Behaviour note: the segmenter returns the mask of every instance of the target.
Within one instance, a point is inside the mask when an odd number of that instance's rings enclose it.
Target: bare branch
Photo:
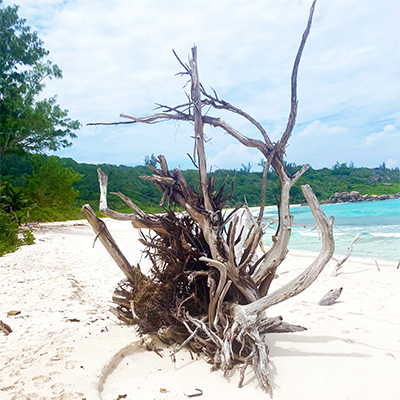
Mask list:
[[[96,235],[100,240],[111,256],[129,280],[134,283],[142,274],[139,269],[132,266],[127,260],[121,251],[108,230],[104,222],[97,217],[92,209],[89,205],[84,205],[81,211],[85,216],[92,227]]]
[[[276,234],[272,238],[273,244],[262,263],[259,264],[252,275],[252,278],[257,285],[260,285],[260,295],[265,296],[268,292],[271,283],[275,275],[275,272],[277,268],[286,257],[288,251],[287,248],[290,238],[293,220],[293,216],[290,215],[290,194],[291,182],[286,173],[282,164],[278,174],[280,180],[281,190],[281,194],[280,205],[278,206],[279,224]]]
[[[300,177],[310,168],[310,165],[308,164],[304,164],[299,171],[297,171],[295,175],[291,178],[292,184],[293,185],[297,182]]]
[[[236,263],[235,244],[236,228],[240,217],[236,216],[235,217],[229,226],[227,238],[227,242],[229,247],[229,263],[234,266],[236,267]]]
[[[147,214],[142,210],[129,198],[120,192],[112,192],[110,193],[116,195],[119,197],[132,209],[133,209],[138,216],[142,218],[146,218],[147,216]]]
[[[213,88],[214,96],[213,96],[206,92],[203,87],[202,94],[209,99],[204,101],[204,104],[208,104],[217,109],[224,109],[232,112],[236,114],[240,115],[246,119],[251,123],[259,130],[262,135],[264,139],[265,143],[270,151],[273,149],[273,145],[268,136],[265,130],[260,123],[256,120],[250,115],[244,111],[223,100],[220,100],[217,95],[216,91]]]
[[[160,121],[158,120],[194,120],[194,117],[190,118],[191,116],[183,114],[183,113],[176,114],[160,113],[145,117],[137,117],[128,115],[121,113],[119,117],[124,118],[131,119],[133,122],[138,123],[143,123],[150,124],[155,123]]]
[[[203,122],[212,126],[221,128],[227,133],[239,141],[239,142],[247,147],[257,148],[267,158],[271,151],[264,142],[256,139],[252,139],[245,136],[231,126],[225,121],[220,118],[216,118],[207,116],[203,116]]]
[[[196,163],[194,158],[188,153],[187,154],[187,155],[190,159],[195,168],[198,169],[199,167]]]
[[[154,230],[164,234],[169,234],[162,226],[158,219],[153,219],[148,215],[144,218],[140,216],[133,214],[129,214],[117,212],[108,208],[107,201],[107,176],[102,170],[98,169],[99,180],[100,186],[100,202],[99,206],[100,212],[104,215],[114,219],[119,220],[131,221],[132,225],[136,228],[145,228]]]
[[[339,269],[342,268],[343,265],[347,260],[351,254],[352,250],[353,250],[353,246],[358,240],[361,234],[357,233],[356,237],[353,239],[348,248],[348,250],[346,256],[341,259],[337,261],[337,263],[334,268],[331,274],[332,277],[336,277],[338,274]]]
[[[113,126],[122,125],[133,124],[137,122],[135,121],[120,121],[118,122],[104,123],[100,122],[92,123],[87,123],[86,126]]]
[[[173,53],[178,61],[184,69],[185,69],[186,73],[190,74],[190,70],[188,66],[180,60],[179,56],[177,54],[173,48]]]
[[[259,214],[257,219],[257,223],[260,225],[263,219],[264,211],[265,207],[265,203],[266,187],[268,172],[271,165],[272,160],[275,154],[275,148],[274,148],[267,160],[263,171],[263,176],[261,192],[261,196]]]
[[[204,142],[203,123],[201,109],[200,82],[198,73],[197,56],[197,48],[195,45],[192,49],[192,58],[189,60],[190,64],[190,70],[192,83],[191,92],[191,99],[194,107],[195,135],[195,148],[197,149],[197,153],[199,165],[199,174],[201,187],[204,199],[205,209],[211,213],[213,210],[207,183],[207,177],[206,162],[204,146]]]
[[[160,185],[171,186],[175,183],[175,180],[173,178],[164,176],[154,175],[146,175],[140,176],[142,179],[152,181],[152,182],[160,184]]]
[[[219,279],[218,286],[214,294],[211,294],[211,297],[209,307],[209,327],[211,328],[214,324],[215,320],[218,301],[225,287],[227,279],[227,268],[223,263],[216,260],[210,259],[206,257],[202,257],[198,260],[205,262],[209,265],[214,267],[218,270],[220,274]]]
[[[317,223],[318,228],[321,232],[322,246],[320,253],[310,267],[286,285],[272,293],[250,304],[242,306],[238,306],[244,309],[246,314],[256,314],[265,310],[273,305],[299,294],[311,285],[315,280],[333,255],[334,250],[333,227],[333,216],[329,221],[321,209],[317,199],[309,185],[303,185],[302,190]]]
[[[297,78],[299,65],[304,48],[308,37],[310,32],[313,17],[315,6],[317,0],[314,0],[311,6],[309,14],[308,22],[301,41],[295,60],[292,72],[291,83],[291,108],[286,128],[284,134],[283,134],[279,144],[279,153],[283,154],[294,127],[296,121],[297,111]]]
[[[267,158],[270,152],[266,144],[259,140],[249,138],[243,135],[231,126],[225,121],[221,119],[207,116],[202,116],[202,123],[221,128],[244,145],[248,147],[258,148]],[[137,117],[124,114],[120,114],[120,117],[131,119],[135,123],[143,123],[150,124],[165,120],[179,120],[194,121],[195,119],[193,115],[181,113],[177,114],[160,113],[145,117]],[[104,125],[101,123],[91,123],[91,125]],[[114,125],[118,123],[111,123],[110,125]]]

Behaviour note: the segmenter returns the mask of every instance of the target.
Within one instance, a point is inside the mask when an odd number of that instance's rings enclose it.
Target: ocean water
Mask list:
[[[353,247],[352,257],[360,257],[375,260],[385,260],[398,263],[400,259],[400,199],[391,199],[393,200],[353,203],[330,204],[321,206],[326,215],[335,217],[334,227],[335,249],[335,256],[345,255],[350,244],[356,234],[360,234],[358,241]],[[292,249],[319,252],[321,245],[317,230],[313,228],[293,225],[292,234],[288,248]],[[315,226],[315,222],[308,206],[291,206],[291,213],[294,217],[294,224]],[[268,247],[272,244],[271,237],[275,232],[276,224],[268,228],[263,240]],[[277,218],[277,212],[276,207],[269,207],[265,209],[264,218]]]

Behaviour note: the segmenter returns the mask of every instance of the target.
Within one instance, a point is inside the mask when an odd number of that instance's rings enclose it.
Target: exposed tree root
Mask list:
[[[296,278],[276,291],[269,292],[277,269],[286,256],[293,220],[290,214],[290,190],[309,166],[305,164],[293,177],[286,171],[284,153],[295,123],[297,111],[297,76],[300,59],[310,30],[316,0],[311,5],[308,22],[295,61],[292,74],[291,108],[287,125],[280,141],[272,143],[262,125],[244,111],[219,98],[216,92],[208,93],[200,82],[198,71],[197,48],[193,46],[189,65],[179,61],[184,70],[181,74],[189,77],[191,88],[187,103],[173,107],[160,105],[161,112],[147,117],[122,116],[134,123],[150,123],[160,120],[180,120],[194,123],[194,152],[192,160],[198,166],[199,186],[197,190],[190,188],[179,169],[169,170],[166,160],[161,154],[158,158],[159,168],[149,166],[153,174],[144,178],[154,183],[162,192],[160,205],[167,203],[168,212],[162,215],[148,215],[122,193],[115,193],[134,211],[130,214],[120,213],[107,208],[107,176],[99,169],[100,195],[100,211],[111,218],[131,221],[134,228],[141,229],[140,241],[144,246],[144,254],[153,263],[149,276],[144,275],[138,266],[131,266],[122,254],[102,221],[97,218],[89,206],[84,206],[83,210],[96,234],[125,274],[126,279],[119,284],[113,295],[114,313],[123,321],[137,326],[140,334],[155,334],[164,342],[177,345],[176,352],[184,345],[206,355],[214,367],[226,372],[238,363],[242,364],[239,387],[243,385],[246,369],[251,366],[262,389],[272,394],[268,363],[269,350],[266,336],[272,332],[298,332],[306,328],[284,322],[280,316],[272,317],[267,314],[268,308],[299,294],[313,283],[332,256],[334,249],[332,229],[333,219],[328,220],[322,211],[310,186],[303,185],[302,190],[316,221],[322,242],[321,252],[312,264]],[[227,179],[220,188],[214,188],[214,178],[207,174],[203,129],[205,124],[220,128],[245,146],[258,149],[266,159],[258,216],[253,216],[248,207],[228,213],[222,211],[233,192],[225,194]],[[260,256],[257,251],[266,227],[263,216],[268,171],[271,165],[280,181],[279,212],[279,223],[270,249]],[[244,118],[259,131],[262,140],[246,137],[220,118],[203,115],[203,107],[227,110]],[[183,211],[178,213],[171,210],[173,203]]]

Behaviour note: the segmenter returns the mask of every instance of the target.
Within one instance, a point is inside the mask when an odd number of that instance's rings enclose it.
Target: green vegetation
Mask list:
[[[15,251],[19,246],[20,244],[18,236],[18,225],[15,220],[11,214],[4,211],[4,210],[0,209],[0,256],[6,253]]]
[[[307,183],[311,185],[316,194],[317,198],[321,201],[326,200],[336,192],[345,192],[358,191],[362,195],[373,195],[392,194],[400,192],[400,172],[398,168],[391,170],[381,166],[377,168],[355,168],[352,163],[348,167],[346,163],[340,164],[336,163],[331,169],[326,168],[319,170],[315,170],[311,169],[302,176],[295,187]],[[297,202],[294,198],[292,202]]]
[[[35,155],[23,157],[11,155],[3,157],[0,170],[13,209],[21,217],[19,210],[34,206],[31,213],[32,220],[41,220],[41,217],[32,217],[33,210],[52,210],[61,217],[75,210],[72,214],[77,214],[82,204],[89,203],[97,208],[99,199],[99,190],[97,168],[101,168],[109,177],[109,192],[122,192],[146,211],[163,211],[158,205],[161,193],[154,184],[140,177],[151,174],[151,170],[144,166],[131,167],[122,165],[99,164],[99,165],[80,163],[68,158],[61,159],[55,156]],[[358,191],[362,194],[390,194],[400,192],[400,171],[383,168],[357,168],[343,164],[317,170],[309,169],[292,189],[292,204],[305,202],[299,185],[308,183],[312,186],[319,200],[324,201],[338,191]],[[228,175],[228,188],[234,185],[233,201],[228,206],[244,204],[245,198],[250,207],[259,205],[262,172],[249,172],[247,167],[238,171],[230,170],[218,170],[214,173],[215,191],[220,188]],[[279,196],[279,183],[276,175],[273,171],[269,172],[266,194],[267,204],[276,204],[276,200]],[[187,170],[183,173],[190,187],[195,190],[199,185],[197,170]],[[118,210],[127,210],[127,206],[116,196],[109,194],[109,206]],[[288,171],[293,174],[302,167],[294,164],[287,164]]]
[[[14,219],[12,214],[8,213],[0,208],[0,256],[17,250],[19,246],[24,245],[29,245],[34,243],[34,237],[32,233],[32,229],[23,230],[20,235],[18,222]]]
[[[81,178],[81,175],[77,173],[70,168],[66,168],[64,164],[56,157],[46,157],[39,155],[34,155],[30,157],[32,167],[32,175],[26,177],[26,195],[35,206],[32,210],[30,217],[35,220],[40,219],[57,219],[59,215],[68,214],[70,209],[79,193],[72,186],[74,182],[78,182]]]
[[[44,79],[62,78],[62,72],[59,67],[47,59],[49,52],[43,48],[43,42],[26,24],[25,20],[18,17],[18,6],[10,6],[4,7],[2,0],[0,0],[0,139],[0,157],[5,154],[15,153],[19,154],[37,152],[49,149],[54,150],[72,145],[68,138],[76,138],[75,130],[79,129],[80,125],[78,121],[74,121],[68,118],[68,110],[62,110],[56,102],[56,96],[48,99],[36,100],[44,88]]]
[[[17,239],[18,225],[35,222],[77,219],[82,218],[80,211],[83,204],[90,203],[96,210],[99,200],[99,187],[97,173],[97,168],[101,168],[109,177],[109,193],[120,191],[132,199],[139,207],[148,212],[163,212],[159,204],[161,193],[155,185],[140,176],[152,174],[150,169],[144,166],[129,167],[104,164],[99,165],[80,163],[68,158],[62,159],[52,156],[34,154],[21,156],[11,154],[2,157],[0,165],[0,209],[2,252],[17,248],[22,243],[26,243],[28,239]],[[400,193],[400,171],[387,169],[383,164],[377,168],[355,168],[354,165],[337,164],[331,168],[324,168],[319,170],[309,169],[292,189],[291,194],[292,203],[296,204],[305,202],[299,185],[307,183],[311,185],[320,201],[326,200],[336,192],[357,190],[361,195]],[[216,191],[220,188],[228,175],[227,190],[234,185],[234,196],[227,206],[242,205],[246,200],[249,206],[259,205],[262,172],[250,172],[251,165],[237,171],[229,170],[217,170],[213,175]],[[266,197],[267,204],[275,204],[279,198],[279,183],[275,173],[270,171],[267,184]],[[131,212],[119,197],[109,194],[109,207],[124,212]],[[197,170],[187,170],[183,173],[190,187],[195,191],[199,185]],[[302,167],[294,164],[286,164],[288,171],[293,174]],[[154,157],[146,157],[146,161],[154,161]]]
[[[353,164],[337,164],[331,168],[324,168],[319,170],[315,170],[311,168],[304,174],[294,186],[291,191],[291,200],[293,204],[299,204],[305,202],[300,186],[307,183],[311,185],[319,201],[325,201],[336,192],[343,192],[358,191],[362,195],[366,194],[371,195],[392,194],[400,192],[400,170],[391,170],[381,166],[378,168],[355,168]],[[236,172],[224,170],[216,171],[215,175],[216,187],[220,186],[228,173],[233,177],[236,173],[235,184],[235,193],[233,199],[236,204],[242,204],[245,197],[249,206],[258,206],[260,199],[260,191],[262,179],[262,172],[249,172],[249,166]],[[279,185],[278,178],[272,170],[269,174],[266,193],[266,198],[267,204],[276,204],[276,199],[279,198]],[[293,164],[286,164],[287,169],[291,175],[295,174],[301,167]]]
[[[20,235],[19,224],[30,219],[49,220],[75,216],[68,212],[78,193],[71,186],[80,177],[72,170],[65,169],[57,158],[46,158],[29,155],[47,150],[57,150],[71,145],[70,139],[77,137],[74,131],[80,128],[80,122],[69,119],[67,110],[61,109],[56,100],[56,96],[46,99],[37,100],[45,85],[45,79],[62,78],[62,72],[59,67],[46,58],[49,53],[43,46],[43,42],[18,15],[18,6],[4,6],[0,0],[0,162],[2,166],[7,155],[15,158],[17,166],[9,165],[7,173],[9,179],[0,174],[0,255],[17,249],[20,245],[33,243],[32,231],[23,230]],[[18,155],[27,157],[21,159]]]
[[[65,220],[80,217],[78,205],[74,202],[80,193],[74,188],[74,184],[82,178],[80,174],[65,165],[65,161],[53,156],[35,154],[28,156],[20,157],[15,155],[3,156],[0,166],[0,173],[2,184],[0,200],[0,206],[4,211],[13,215],[15,220],[20,224],[36,221],[44,221]]]

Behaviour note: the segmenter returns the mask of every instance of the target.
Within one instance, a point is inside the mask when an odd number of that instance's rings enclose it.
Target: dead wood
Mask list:
[[[291,80],[291,105],[287,126],[279,142],[273,144],[263,126],[246,112],[219,98],[217,92],[208,93],[200,82],[196,45],[192,48],[189,63],[185,64],[174,53],[184,71],[177,75],[189,76],[191,88],[187,103],[175,106],[158,105],[159,113],[144,117],[120,115],[131,123],[152,123],[164,120],[178,120],[194,123],[194,153],[190,158],[198,169],[200,184],[198,190],[190,189],[180,169],[169,170],[166,160],[161,154],[158,158],[159,168],[149,166],[153,174],[143,177],[154,183],[161,193],[161,205],[167,204],[167,212],[162,215],[148,215],[122,193],[115,193],[132,209],[132,213],[119,213],[107,207],[107,176],[99,169],[100,199],[100,211],[111,218],[131,221],[134,228],[142,229],[140,239],[144,247],[144,256],[150,260],[152,267],[149,277],[142,274],[139,266],[134,267],[126,260],[104,225],[87,205],[82,208],[96,234],[127,277],[115,290],[112,301],[117,305],[112,311],[123,321],[137,325],[140,334],[151,333],[157,335],[163,342],[179,344],[178,351],[183,345],[205,354],[214,366],[226,372],[239,362],[243,364],[240,375],[240,387],[244,379],[246,369],[251,366],[262,388],[271,393],[268,359],[269,352],[266,335],[272,332],[298,332],[307,328],[284,322],[281,316],[272,317],[267,314],[267,309],[302,292],[313,283],[332,256],[334,249],[332,228],[333,218],[328,219],[322,211],[310,186],[303,185],[302,190],[315,219],[322,240],[321,251],[315,260],[303,273],[281,288],[270,293],[270,288],[278,267],[286,257],[293,221],[290,211],[290,190],[309,167],[305,164],[293,177],[286,171],[284,153],[295,123],[297,114],[297,78],[300,60],[310,31],[316,0],[313,0],[307,24],[294,63]],[[213,175],[207,173],[204,131],[204,125],[220,128],[245,146],[258,149],[266,160],[260,196],[260,210],[255,217],[246,205],[241,209],[225,212],[226,202],[233,195],[233,183],[230,192],[225,193],[228,177],[220,188],[215,188]],[[278,226],[273,238],[273,245],[266,253],[257,251],[267,226],[263,218],[268,171],[271,166],[279,178]],[[203,114],[203,107],[231,112],[242,117],[255,128],[261,139],[245,136],[221,118]],[[180,206],[182,213],[173,212],[172,205]]]
[[[343,288],[341,287],[339,288],[330,290],[319,302],[318,304],[322,306],[329,306],[333,304],[339,297],[341,294]]]
[[[360,236],[360,235],[358,232],[357,234],[350,244],[348,248],[348,250],[346,256],[337,261],[337,263],[332,271],[331,275],[332,277],[336,277],[338,274],[339,269],[341,269],[343,265],[351,255],[353,249],[353,245],[357,242]]]
[[[3,322],[4,321],[0,321],[0,328],[2,331],[6,336],[10,334],[12,331],[11,327]]]
[[[110,233],[107,228],[105,223],[97,217],[92,209],[89,205],[84,205],[81,211],[85,216],[92,227],[96,235],[95,240],[96,241],[98,237],[102,243],[109,253],[114,260],[121,269],[125,275],[131,282],[135,282],[140,271],[137,270],[137,268],[132,267],[125,257],[112,237]]]
[[[301,274],[283,287],[268,295],[267,295],[256,301],[244,306],[240,306],[246,314],[254,315],[276,304],[299,294],[311,285],[315,280],[331,258],[334,251],[333,228],[333,216],[328,220],[320,207],[318,201],[309,185],[303,185],[302,188],[303,193],[306,198],[317,224],[322,240],[322,245],[320,253],[313,263]]]

